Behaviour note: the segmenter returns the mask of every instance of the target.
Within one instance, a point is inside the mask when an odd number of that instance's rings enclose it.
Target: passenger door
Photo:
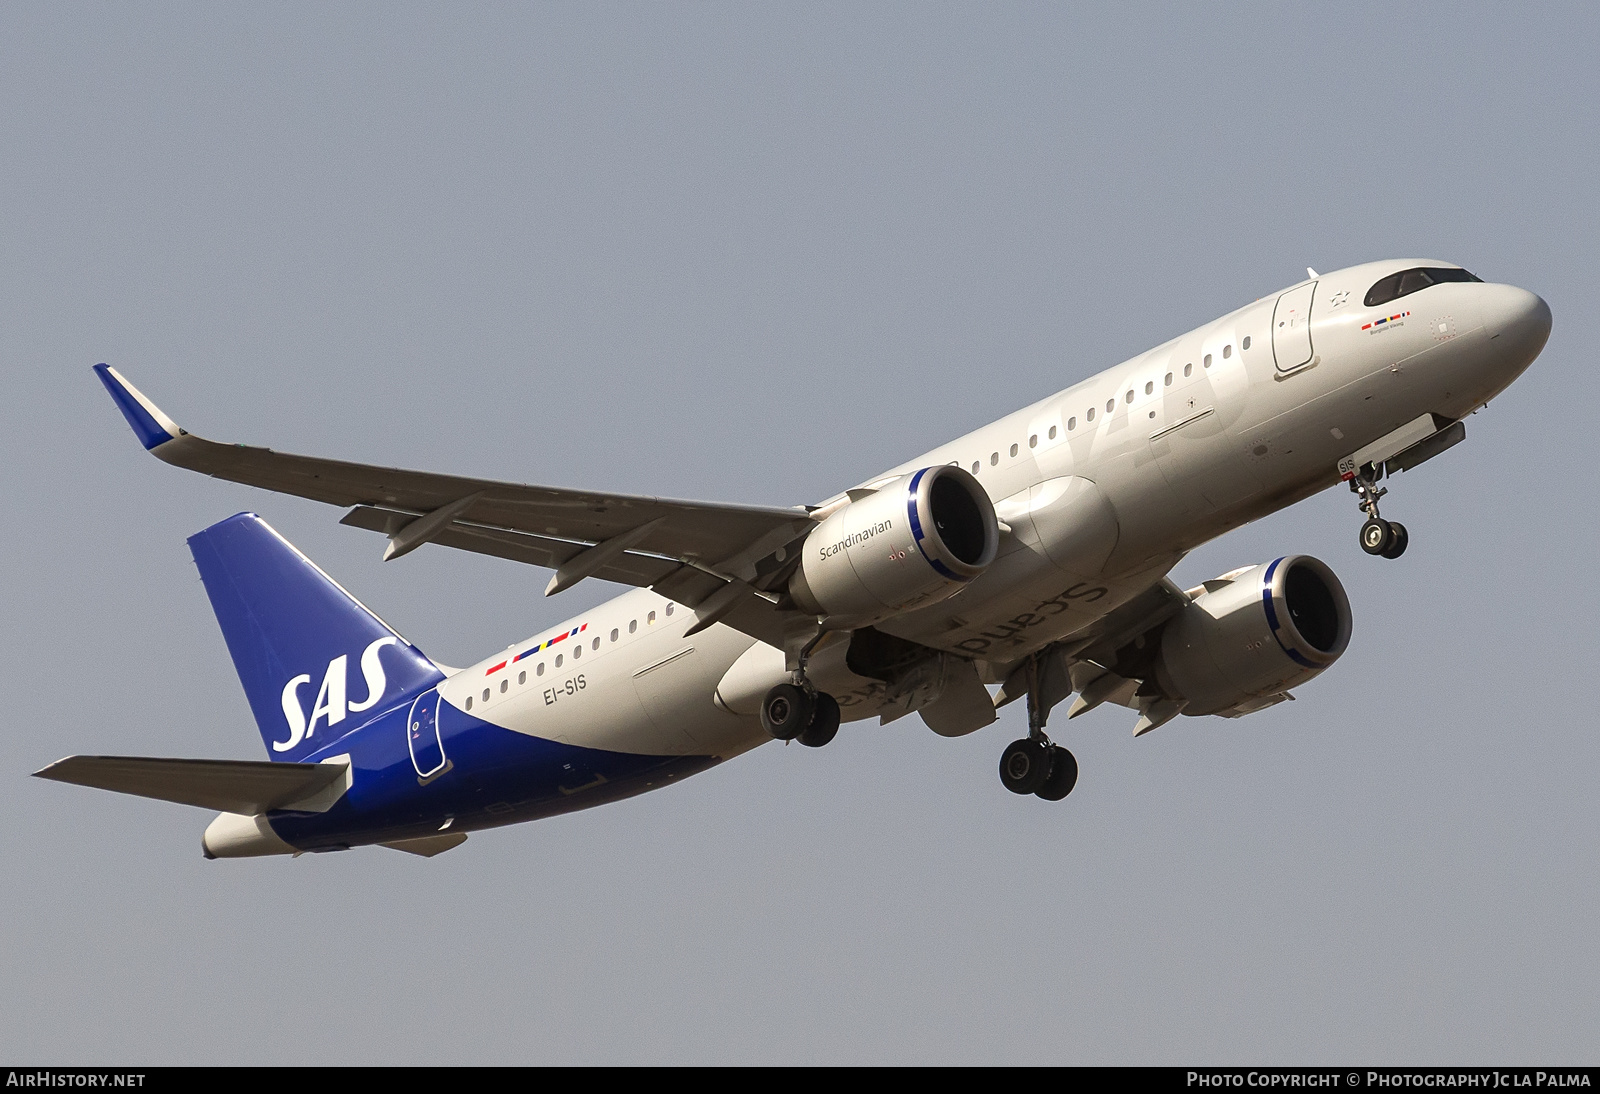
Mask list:
[[[1316,281],[1289,290],[1280,296],[1274,308],[1272,342],[1276,368],[1280,374],[1294,371],[1310,364],[1314,357],[1310,321]]]

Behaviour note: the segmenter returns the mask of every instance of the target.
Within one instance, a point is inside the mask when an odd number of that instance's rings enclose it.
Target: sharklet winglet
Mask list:
[[[182,435],[184,431],[174,421],[108,364],[99,363],[93,369],[146,450],[152,450]]]

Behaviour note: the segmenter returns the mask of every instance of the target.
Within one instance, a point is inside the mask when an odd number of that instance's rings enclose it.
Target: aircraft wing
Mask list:
[[[725,621],[761,639],[782,641],[783,623],[773,592],[799,555],[792,548],[815,524],[806,509],[748,506],[582,491],[399,469],[276,452],[270,449],[209,441],[184,430],[107,364],[94,369],[144,446],[162,461],[226,480],[350,508],[341,523],[384,533],[390,538],[385,558],[399,557],[427,541],[558,570],[547,592],[559,591],[588,576],[649,588],[700,611],[702,623]]]

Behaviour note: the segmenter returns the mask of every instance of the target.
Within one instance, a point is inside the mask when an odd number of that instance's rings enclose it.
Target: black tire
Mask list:
[[[811,723],[797,735],[796,739],[800,744],[808,747],[819,748],[831,742],[837,734],[840,725],[841,713],[837,701],[827,693],[817,692],[815,696],[814,711]]]
[[[796,738],[811,722],[814,709],[812,697],[803,689],[793,684],[775,685],[764,698],[761,710],[761,719],[763,727],[773,738],[786,741]]]
[[[1075,786],[1079,773],[1078,764],[1072,752],[1062,746],[1051,746],[1051,766],[1049,775],[1044,784],[1035,794],[1042,799],[1049,801],[1059,801],[1069,795]]]
[[[1392,528],[1389,522],[1379,519],[1369,519],[1362,527],[1360,534],[1360,541],[1363,550],[1370,555],[1381,556],[1390,548],[1394,538]]]
[[[999,770],[1002,783],[1011,792],[1021,795],[1031,795],[1037,793],[1049,777],[1051,759],[1048,748],[1043,742],[1032,739],[1022,739],[1009,744],[1002,754]]]
[[[1404,525],[1398,522],[1388,522],[1391,534],[1391,544],[1381,555],[1387,559],[1396,559],[1403,555],[1408,545],[1409,540],[1408,533]]]

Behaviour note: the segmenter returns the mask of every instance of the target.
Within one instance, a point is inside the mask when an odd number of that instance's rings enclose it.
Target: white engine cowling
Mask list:
[[[1310,556],[1292,555],[1239,572],[1229,582],[1199,595],[1163,630],[1157,667],[1158,681],[1166,692],[1185,701],[1184,714],[1241,714],[1268,705],[1288,689],[1306,682],[1334,663],[1347,648],[1353,627],[1348,598],[1330,567]]]
[[[973,476],[958,467],[941,465],[902,475],[868,496],[845,505],[825,518],[804,542],[802,560],[789,585],[790,594],[805,611],[862,626],[952,595],[987,568],[998,551],[998,523],[991,500]]]

